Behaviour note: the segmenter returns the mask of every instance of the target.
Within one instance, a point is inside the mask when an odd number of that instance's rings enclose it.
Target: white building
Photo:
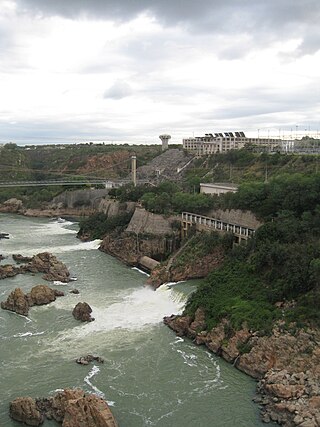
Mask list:
[[[229,192],[234,192],[234,193],[238,190],[238,186],[234,184],[226,183],[200,183],[200,193],[202,193],[212,195],[218,195]]]
[[[203,137],[192,137],[183,139],[183,148],[199,157],[213,154],[226,152],[233,149],[241,149],[247,144],[252,144],[256,146],[266,147],[271,150],[282,145],[282,141],[278,139],[266,138],[247,138],[243,132],[225,132],[223,133],[207,134]]]

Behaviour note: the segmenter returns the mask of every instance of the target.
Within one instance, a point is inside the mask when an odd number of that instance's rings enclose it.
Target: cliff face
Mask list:
[[[141,257],[146,256],[160,261],[164,259],[179,247],[180,237],[172,228],[172,224],[176,219],[175,217],[169,218],[164,218],[163,216],[150,213],[140,208],[136,208],[130,222],[125,231],[119,234],[114,233],[106,236],[101,243],[100,250],[101,250],[131,265],[138,265]]]
[[[218,248],[211,253],[198,258],[196,257],[186,263],[174,263],[174,257],[169,259],[169,261],[165,266],[161,265],[152,270],[147,282],[148,284],[152,285],[155,289],[167,282],[175,282],[206,277],[210,272],[221,264],[224,258],[224,251],[220,248]]]

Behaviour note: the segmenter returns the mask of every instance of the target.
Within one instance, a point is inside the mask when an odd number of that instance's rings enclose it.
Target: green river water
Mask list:
[[[0,253],[9,257],[0,263],[13,263],[10,254],[32,255],[45,251],[50,251],[66,264],[77,281],[65,285],[58,283],[48,285],[65,291],[66,296],[59,298],[52,304],[31,308],[28,318],[0,309],[0,357],[1,369],[0,406],[0,427],[22,425],[11,420],[8,415],[9,402],[19,396],[45,397],[65,387],[82,387],[85,391],[98,394],[108,401],[120,427],[231,427],[238,426],[251,427],[264,425],[259,419],[258,408],[252,401],[255,390],[254,381],[202,347],[195,346],[189,340],[178,337],[162,323],[163,316],[181,311],[187,296],[195,287],[197,282],[180,283],[168,286],[164,285],[155,292],[144,285],[147,276],[139,271],[128,267],[98,250],[99,242],[81,242],[76,238],[77,224],[67,221],[31,218],[1,214],[0,219],[0,232],[10,233],[10,240],[0,240]],[[27,292],[36,284],[45,284],[40,275],[20,275],[0,281],[0,300],[5,300],[14,287],[20,287]],[[85,324],[77,322],[70,313],[78,301],[86,301],[93,309],[94,322]],[[105,363],[82,366],[75,363],[75,359],[90,352],[104,358]],[[68,293],[74,286],[80,291],[79,295]],[[45,421],[44,426],[57,426],[54,422]]]

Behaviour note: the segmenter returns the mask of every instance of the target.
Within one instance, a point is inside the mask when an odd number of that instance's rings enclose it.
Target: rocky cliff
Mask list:
[[[179,247],[180,239],[179,233],[174,229],[174,225],[177,218],[175,217],[166,218],[160,215],[150,213],[141,208],[136,208],[129,224],[124,232],[108,234],[103,240],[100,247],[101,250],[111,255],[116,257],[126,263],[132,265],[138,265],[141,257],[146,256],[155,259],[159,261],[164,259]]]

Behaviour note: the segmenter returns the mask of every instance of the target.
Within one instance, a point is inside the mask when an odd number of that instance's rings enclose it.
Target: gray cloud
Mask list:
[[[117,100],[130,96],[133,92],[131,87],[127,82],[119,80],[118,80],[104,92],[104,98],[108,99],[109,98]]]
[[[204,33],[221,34],[247,34],[254,42],[255,46],[264,45],[275,40],[281,41],[290,37],[301,38],[302,42],[296,54],[303,55],[317,50],[317,45],[314,37],[310,37],[309,33],[319,34],[318,25],[320,18],[320,0],[254,0],[196,0],[134,0],[45,0],[16,0],[20,11],[43,15],[58,15],[73,19],[83,15],[97,19],[116,20],[124,22],[134,18],[143,12],[153,16],[165,26],[182,26],[196,38],[200,34]],[[239,49],[226,49],[225,57],[239,57],[246,48],[239,45]]]

